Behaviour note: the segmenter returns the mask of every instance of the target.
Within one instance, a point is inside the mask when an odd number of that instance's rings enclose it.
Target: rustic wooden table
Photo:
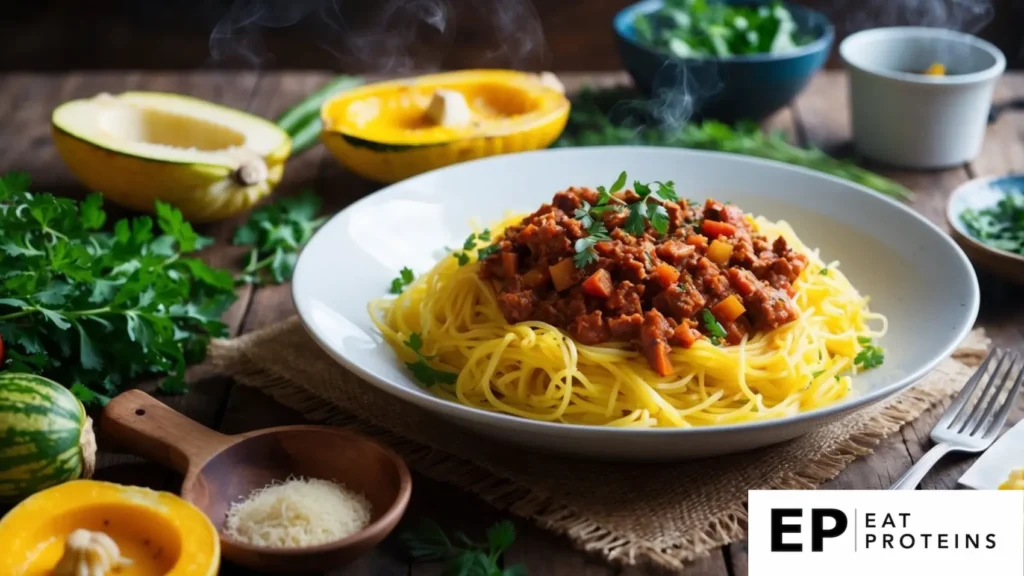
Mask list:
[[[164,74],[118,73],[20,74],[0,75],[0,171],[15,169],[31,173],[36,190],[72,195],[83,194],[51,145],[49,118],[54,107],[63,101],[104,92],[145,89],[189,94],[272,118],[324,82],[329,75],[320,73],[182,73]],[[302,418],[259,393],[220,377],[206,366],[197,366],[190,371],[191,391],[186,395],[164,399],[168,404],[201,423],[228,433],[299,422]],[[1024,116],[1007,114],[989,128],[983,152],[975,161],[952,170],[928,173],[878,170],[905,183],[918,194],[912,207],[945,228],[944,205],[951,190],[970,178],[1024,170]],[[849,130],[845,76],[836,71],[820,74],[794,103],[767,122],[768,126],[785,130],[794,141],[842,154],[848,151]],[[880,444],[873,453],[856,461],[824,487],[840,489],[884,489],[929,448],[928,432],[941,411],[937,408]],[[644,569],[611,567],[572,548],[566,539],[546,533],[522,520],[516,522],[520,535],[506,555],[506,564],[524,564],[530,576],[644,574]],[[436,519],[445,527],[477,534],[504,516],[470,494],[417,476],[406,523],[424,516]],[[318,191],[332,213],[377,188],[347,173],[319,146],[289,161],[280,193],[289,194],[308,187]],[[982,278],[982,307],[979,321],[998,345],[1020,348],[1024,345],[1024,305],[1011,299],[1015,289],[990,278]],[[288,285],[239,289],[239,300],[225,316],[233,335],[254,331],[294,314]],[[169,471],[105,449],[101,437],[98,478],[176,491],[181,479]],[[382,576],[440,574],[437,564],[410,564],[393,537],[357,563],[331,574]],[[687,573],[696,575],[735,576],[747,574],[746,543],[737,543],[696,562]],[[213,266],[237,269],[242,251],[229,244],[230,235],[244,217],[200,229],[219,243],[204,255]],[[924,488],[952,489],[972,460],[949,457],[924,481]],[[566,74],[567,86],[620,84],[627,80],[623,74]],[[1008,74],[997,87],[996,100],[1024,96],[1024,74]],[[249,574],[245,570],[226,564],[221,574]],[[1019,405],[1011,417],[1014,422],[1023,415]]]

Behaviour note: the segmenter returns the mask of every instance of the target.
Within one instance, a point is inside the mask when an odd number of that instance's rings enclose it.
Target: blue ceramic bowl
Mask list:
[[[637,15],[654,12],[663,6],[662,0],[643,0],[622,10],[614,17],[613,25],[621,58],[639,90],[649,95],[671,96],[676,105],[673,114],[717,119],[729,122],[742,119],[761,120],[787,105],[807,84],[811,78],[827,61],[834,38],[834,27],[823,14],[803,7],[787,4],[800,33],[816,39],[810,43],[781,54],[756,54],[727,57],[706,57],[680,58],[644,43],[637,37],[633,24]],[[742,1],[729,3],[760,4],[768,2]]]

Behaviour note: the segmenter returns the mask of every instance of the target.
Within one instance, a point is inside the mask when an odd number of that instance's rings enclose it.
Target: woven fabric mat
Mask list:
[[[309,337],[296,317],[274,326],[236,339],[215,341],[209,354],[217,368],[243,384],[254,387],[314,420],[356,429],[387,444],[404,457],[411,468],[427,476],[469,490],[491,504],[570,538],[577,546],[618,564],[650,564],[677,572],[696,557],[745,537],[747,491],[755,489],[810,489],[839,474],[850,462],[867,453],[881,440],[960,388],[986,351],[989,342],[981,330],[973,332],[954,355],[916,385],[893,398],[836,421],[794,441],[742,454],[674,464],[635,464],[588,462],[523,451],[508,446],[496,451],[494,442],[470,433],[370,385],[337,364]]]

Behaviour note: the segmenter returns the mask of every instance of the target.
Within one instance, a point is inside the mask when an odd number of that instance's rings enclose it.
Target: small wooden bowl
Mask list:
[[[1006,176],[974,179],[960,186],[951,194],[946,207],[946,218],[952,230],[954,239],[976,266],[1009,281],[1019,284],[1024,284],[1024,256],[991,247],[972,236],[961,220],[961,214],[968,209],[978,210],[994,206],[1008,191],[1024,192],[1024,176]]]
[[[219,530],[224,558],[259,571],[284,572],[325,571],[347,564],[378,544],[394,529],[405,510],[411,494],[411,477],[405,464],[393,451],[364,437],[341,428],[321,426],[291,426],[272,428],[231,436],[223,435],[194,422],[141,391],[131,390],[116,397],[106,406],[101,417],[101,430],[104,436],[131,453],[173,468],[184,475],[181,496],[201,509]],[[339,541],[305,548],[273,548],[256,546],[237,541],[226,535],[223,526],[230,503],[244,499],[253,491],[276,481],[285,481],[291,475],[338,481],[366,496],[372,506],[372,521],[365,529]]]

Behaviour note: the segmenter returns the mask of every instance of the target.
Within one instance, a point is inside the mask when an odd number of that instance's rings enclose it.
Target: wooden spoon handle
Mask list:
[[[174,469],[184,475],[191,466],[200,466],[213,455],[232,443],[231,438],[205,427],[179,413],[140,390],[129,390],[112,399],[102,411],[100,429],[105,436],[130,453]]]

